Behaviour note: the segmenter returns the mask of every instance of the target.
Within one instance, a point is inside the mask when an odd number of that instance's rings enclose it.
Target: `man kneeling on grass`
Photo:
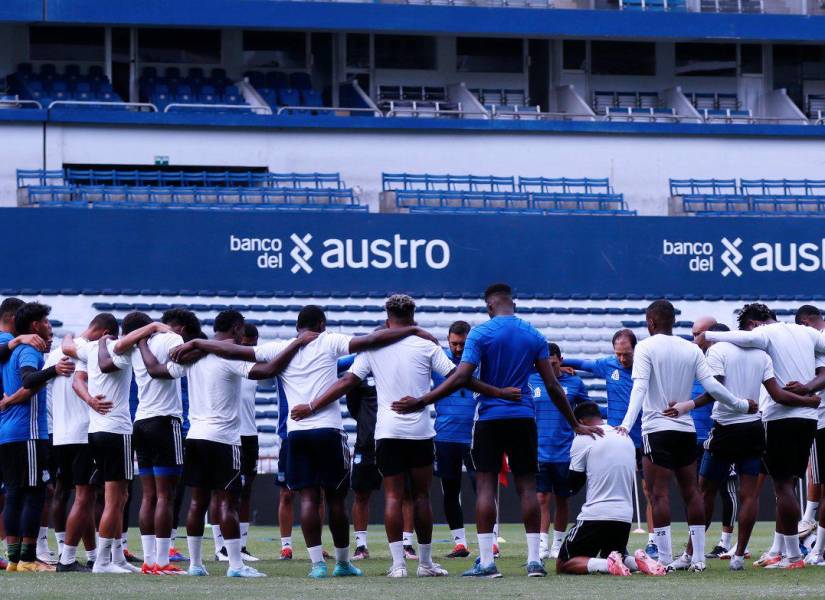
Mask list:
[[[603,422],[598,406],[592,402],[584,402],[575,408],[574,413],[578,421],[585,425],[601,427],[604,432],[604,437],[577,436],[572,444],[569,481],[574,494],[586,484],[586,499],[575,525],[570,531],[561,548],[557,563],[557,573],[565,574],[607,573],[618,576],[628,576],[636,570],[649,575],[665,575],[664,567],[652,559],[642,550],[637,550],[634,556],[629,556],[626,549],[633,515],[632,491],[636,468],[635,448],[631,440]]]

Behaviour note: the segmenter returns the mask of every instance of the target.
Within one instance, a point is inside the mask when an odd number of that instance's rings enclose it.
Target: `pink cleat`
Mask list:
[[[634,557],[637,563],[638,568],[641,573],[652,576],[662,576],[666,574],[666,569],[662,564],[648,556],[644,550],[640,549],[635,552]]]
[[[623,563],[623,557],[621,553],[615,551],[610,553],[607,559],[608,563],[608,571],[610,575],[623,577],[632,575],[630,571]]]

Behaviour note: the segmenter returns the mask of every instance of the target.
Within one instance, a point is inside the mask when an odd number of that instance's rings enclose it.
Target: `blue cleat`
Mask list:
[[[326,578],[328,573],[326,563],[322,561],[323,562],[313,563],[309,574],[309,578],[317,579]]]
[[[182,562],[188,560],[188,558],[180,553],[179,551],[174,548],[170,548],[169,557],[169,562]]]
[[[337,562],[334,569],[333,573],[333,577],[341,577],[362,576],[363,574],[362,570],[354,566],[351,562],[347,561],[348,562]]]
[[[247,565],[245,565],[240,568],[236,569],[228,568],[226,574],[227,577],[247,578],[259,578],[266,577],[266,574],[263,573],[254,568]]]
[[[527,564],[526,568],[528,577],[546,577],[547,573],[542,563],[537,561],[534,561]]]
[[[187,575],[190,576],[200,577],[209,575],[208,571],[202,566],[198,566],[192,565],[194,566],[190,566],[187,572]]]
[[[480,563],[480,559],[476,559],[473,567],[462,574],[463,577],[490,578],[500,578],[504,576],[498,571],[494,562],[489,565],[482,567]]]
[[[648,556],[654,560],[658,560],[658,548],[656,544],[652,542],[648,542],[645,548],[645,552]]]

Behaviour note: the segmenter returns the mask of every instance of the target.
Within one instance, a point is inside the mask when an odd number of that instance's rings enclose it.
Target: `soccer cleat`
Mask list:
[[[229,560],[228,554],[226,548],[222,547],[220,550],[215,553],[214,557],[215,561],[220,562],[228,562]]]
[[[175,547],[171,547],[169,551],[169,562],[183,562],[189,559],[180,553]]]
[[[87,566],[83,565],[76,561],[75,561],[67,565],[60,563],[56,566],[56,572],[60,573],[67,572],[89,573],[93,570]]]
[[[655,576],[662,576],[666,574],[666,567],[651,557],[643,550],[640,549],[635,552],[634,557],[640,572],[646,575]]]
[[[132,572],[130,570],[123,568],[119,565],[112,563],[103,564],[95,563],[91,571],[96,574],[129,574]]]
[[[417,577],[443,577],[448,576],[448,572],[444,569],[437,563],[432,563],[428,565],[419,564],[417,571]]]
[[[267,575],[248,565],[244,565],[238,569],[228,568],[226,574],[227,577],[238,578],[262,578],[267,577]]]
[[[358,546],[355,550],[352,560],[362,560],[369,559],[369,549],[365,546]]]
[[[817,522],[813,520],[806,520],[802,519],[798,524],[798,533],[801,539],[815,532],[817,527]]]
[[[293,556],[293,552],[291,547],[284,547],[281,551],[278,560],[292,560]]]
[[[500,550],[498,545],[494,543],[493,546],[493,557],[497,559],[501,557],[501,555]]]
[[[36,560],[48,565],[56,566],[58,561],[54,553],[49,550],[37,552]]]
[[[551,547],[550,549],[549,558],[554,560],[558,558],[561,547],[561,543],[558,543],[554,542]]]
[[[780,561],[774,562],[770,564],[765,566],[765,569],[776,570],[784,570],[794,568],[792,569],[800,568],[804,568],[804,562],[801,558],[797,560],[791,561],[786,557],[783,557]]]
[[[736,548],[734,547],[719,556],[719,560],[731,560],[735,553]],[[752,556],[750,551],[746,549],[743,559],[750,559]]]
[[[126,570],[127,572],[134,573],[141,573],[141,569],[125,561],[121,563],[112,563],[114,564],[122,569]]]
[[[201,565],[194,565],[190,566],[186,574],[189,576],[197,577],[208,576],[209,574],[207,570]]]
[[[547,577],[547,572],[542,563],[538,561],[533,561],[526,564],[527,577]]]
[[[159,575],[156,571],[157,564],[151,564],[143,563],[141,567],[141,573],[145,575]]]
[[[169,563],[165,565],[161,566],[156,563],[153,566],[154,573],[158,575],[171,575],[175,576],[180,575],[185,575],[186,571],[176,566]]]
[[[743,571],[745,570],[743,561],[731,560],[729,567],[729,571]]]
[[[498,570],[494,562],[483,567],[480,563],[480,559],[476,559],[473,567],[462,574],[463,577],[490,578],[501,578],[503,576]]]
[[[143,562],[134,555],[126,548],[123,549],[124,559],[129,563],[140,563]]]
[[[6,570],[7,567],[9,563],[8,562],[5,558],[1,557],[0,558],[0,570]]]
[[[608,570],[609,575],[626,577],[632,575],[628,567],[624,565],[622,554],[616,551],[613,551],[607,556]]]
[[[405,545],[403,547],[405,559],[412,560],[417,559],[417,555],[415,550],[412,545]]]
[[[782,558],[781,554],[771,554],[766,552],[758,559],[753,563],[753,566],[758,567],[767,567],[780,562]]]
[[[668,573],[669,572],[680,570],[687,570],[691,565],[691,557],[685,553],[683,553],[666,567]]]
[[[6,572],[15,572],[17,571],[18,563],[8,562],[6,568]]]
[[[450,553],[446,555],[446,558],[465,558],[470,556],[470,552],[464,544],[456,544],[453,549]]]
[[[651,541],[649,541],[646,546],[644,550],[647,556],[656,561],[658,561],[659,557],[658,548],[656,544]]]
[[[337,562],[333,571],[333,577],[343,577],[362,576],[363,572],[348,561],[344,562]]]
[[[314,563],[311,565],[311,569],[308,575],[310,578],[317,579],[326,578],[328,573],[327,567],[325,562],[321,561],[321,562]]]
[[[711,559],[715,558],[718,559],[729,550],[720,545],[716,545],[711,551],[705,554],[705,558]]]
[[[810,552],[804,559],[804,563],[807,565],[814,565],[822,560],[820,555],[814,552]]]
[[[402,565],[398,566],[392,566],[388,572],[387,575],[388,578],[406,578],[408,575],[406,566]]]
[[[687,571],[694,573],[700,573],[706,571],[706,566],[704,562],[699,561],[691,564]]]
[[[256,557],[249,552],[245,546],[241,549],[241,553],[242,559],[246,562],[258,562],[260,559]]]
[[[53,565],[49,565],[38,561],[20,561],[17,565],[17,572],[55,572],[57,568]]]
[[[541,560],[545,560],[550,558],[550,552],[549,548],[545,546],[541,546],[539,552],[539,559]]]

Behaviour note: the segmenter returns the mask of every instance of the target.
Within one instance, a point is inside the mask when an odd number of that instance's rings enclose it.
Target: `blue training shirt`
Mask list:
[[[710,430],[713,424],[711,416],[713,406],[713,402],[706,405],[695,409],[690,412],[693,420],[696,431],[698,443],[702,443],[708,438]],[[694,400],[705,393],[705,389],[698,380],[694,382],[691,394],[691,400]]]
[[[566,463],[570,461],[570,451],[575,435],[573,430],[567,421],[552,401],[547,391],[542,378],[537,371],[533,371],[528,381],[532,394],[538,433],[538,459],[540,463]],[[590,400],[586,388],[581,378],[576,375],[570,375],[562,372],[559,378],[559,383],[564,389],[571,408],[582,402]]]
[[[9,343],[15,337],[11,333],[5,332],[0,332],[0,344]],[[3,391],[2,382],[2,369],[0,368],[0,391]],[[0,367],[3,367],[1,365],[6,363],[0,363]],[[0,415],[0,420],[2,420],[2,415]]]
[[[13,405],[3,412],[0,418],[0,444],[39,439],[48,440],[47,392],[45,388],[29,401]],[[30,345],[22,344],[12,351],[11,358],[2,366],[4,394],[12,395],[22,387],[21,369],[30,367],[36,370],[41,370],[45,362],[42,354]]]
[[[478,395],[478,421],[488,420],[524,418],[534,418],[534,412],[528,380],[536,360],[549,358],[549,351],[547,341],[531,324],[513,315],[495,317],[471,330],[467,338],[461,361],[479,367],[480,380],[496,387],[516,387],[522,389],[522,397],[520,401],[512,401]]]
[[[595,360],[565,359],[563,365],[572,367],[578,370],[586,371],[605,379],[607,396],[607,421],[610,426],[617,427],[621,425],[628,409],[633,382],[632,377],[632,369],[625,369],[614,355]],[[640,449],[642,440],[641,427],[641,413],[629,433],[636,447]]]
[[[189,414],[188,380],[186,376],[180,379],[181,389],[182,411],[182,426],[181,424],[182,438],[186,438],[190,427]]]
[[[435,442],[449,442],[469,444],[472,440],[472,431],[475,419],[477,400],[473,392],[465,387],[434,403],[436,415],[434,426],[436,434]],[[432,375],[434,389],[446,379],[433,370]],[[445,348],[445,355],[455,364],[459,363],[460,359],[455,358],[450,350]]]

